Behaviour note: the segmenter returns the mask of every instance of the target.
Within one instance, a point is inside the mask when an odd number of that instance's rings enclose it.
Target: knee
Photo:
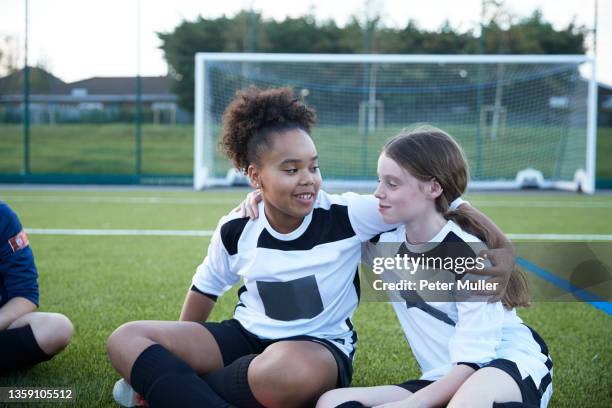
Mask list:
[[[48,355],[55,355],[64,349],[69,343],[73,335],[74,330],[72,322],[64,315],[57,313],[48,313],[40,322],[36,322],[32,327],[34,334],[41,349]]]
[[[451,399],[447,405],[447,408],[469,408],[474,406],[474,395],[470,396],[466,393],[462,392],[459,390]],[[492,406],[494,399],[486,392],[482,392],[484,393],[478,395],[478,405],[487,406]],[[490,400],[490,404],[486,402]]]
[[[123,349],[125,348],[128,342],[136,337],[142,336],[146,335],[143,327],[142,322],[137,321],[135,322],[129,322],[123,324],[113,331],[113,332],[108,338],[106,344],[108,356],[112,359]]]
[[[249,381],[256,397],[262,404],[268,407],[289,407],[307,405],[313,405],[324,392],[331,388],[322,378],[321,372],[307,361],[295,356],[288,356],[279,353],[275,355],[261,355],[254,359],[249,369]]]

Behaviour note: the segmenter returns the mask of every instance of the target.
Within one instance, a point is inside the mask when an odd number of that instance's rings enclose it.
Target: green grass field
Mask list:
[[[456,137],[463,147],[471,164],[472,175],[476,178],[514,177],[519,170],[536,165],[546,177],[557,176],[571,179],[578,163],[584,163],[584,138],[562,138],[560,129],[552,126],[526,127],[508,127],[503,129],[497,140],[491,140],[489,132],[485,129],[478,150],[473,127],[438,124],[444,129]],[[135,124],[99,124],[95,125],[81,125],[31,126],[30,169],[32,173],[77,174],[133,174],[136,168],[135,147]],[[313,135],[318,147],[322,167],[330,178],[371,176],[375,174],[377,155],[385,139],[397,133],[402,128],[390,126],[369,135],[365,144],[356,127],[331,127],[322,125],[314,128]],[[191,175],[193,168],[193,126],[172,126],[144,125],[142,129],[142,173],[146,175]],[[0,125],[0,174],[12,173],[17,174],[23,170],[23,127],[16,125]],[[612,128],[599,128],[598,139],[597,174],[599,178],[612,179]],[[215,157],[217,175],[223,177],[230,165],[218,152]],[[478,166],[477,161],[478,156],[482,158]],[[364,145],[368,153],[364,156]],[[564,157],[558,162],[556,157]]]
[[[69,316],[75,324],[75,335],[71,344],[64,352],[49,362],[28,370],[0,378],[0,386],[19,386],[74,387],[77,397],[77,406],[114,406],[111,394],[112,387],[118,376],[111,367],[105,354],[105,339],[116,327],[127,321],[145,319],[173,320],[177,318],[194,270],[206,253],[208,237],[89,236],[30,235],[30,242],[35,253],[40,275],[41,310],[61,312]],[[213,230],[219,218],[241,200],[245,192],[143,191],[28,190],[6,189],[0,192],[0,198],[16,210],[26,228]],[[585,303],[539,303],[518,312],[523,319],[540,333],[547,342],[555,365],[552,407],[611,407],[612,321],[610,316]],[[532,194],[473,194],[468,197],[474,205],[486,212],[508,233],[553,233],[612,234],[612,195],[587,196],[536,193]],[[356,313],[355,325],[360,337],[356,358],[353,386],[402,382],[420,375],[390,306],[383,303],[363,302]],[[236,298],[233,290],[220,298],[211,319],[220,320],[231,316]],[[46,406],[40,402],[32,406]]]

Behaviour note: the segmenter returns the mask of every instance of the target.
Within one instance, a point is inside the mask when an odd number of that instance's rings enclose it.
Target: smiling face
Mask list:
[[[253,183],[261,188],[265,205],[265,213],[270,223],[278,232],[287,233],[297,228],[301,223],[306,215],[312,211],[322,181],[318,165],[317,151],[311,137],[305,131],[296,128],[269,135],[270,147],[261,150],[259,164],[251,164],[248,169],[248,174]]]
[[[428,212],[435,211],[435,198],[441,194],[440,186],[435,180],[427,181],[420,181],[390,158],[383,152],[380,156],[378,162],[378,170],[379,183],[374,195],[379,201],[379,210],[385,222],[391,224],[410,222]]]

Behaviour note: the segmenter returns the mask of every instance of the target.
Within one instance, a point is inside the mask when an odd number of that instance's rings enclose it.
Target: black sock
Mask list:
[[[30,325],[26,325],[18,328],[5,330],[0,331],[0,374],[13,370],[29,367],[52,358],[52,356],[46,354],[40,347],[35,338]]]
[[[368,408],[360,402],[356,401],[347,401],[335,407],[336,408]]]
[[[135,391],[142,395],[151,407],[183,407],[187,408],[194,407],[229,408],[233,406],[220,398],[197,374],[190,366],[160,345],[154,344],[143,351],[136,360],[131,371],[131,384]]]
[[[252,354],[241,357],[227,366],[205,376],[204,379],[217,394],[227,401],[240,408],[265,408],[256,399],[253,394],[248,383],[248,367],[257,354]]]
[[[521,402],[510,402],[500,403],[494,402],[493,404],[493,408],[538,408],[534,405]]]

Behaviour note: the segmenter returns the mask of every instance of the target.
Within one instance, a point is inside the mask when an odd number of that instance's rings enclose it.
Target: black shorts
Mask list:
[[[348,387],[352,379],[352,360],[331,342],[327,340],[306,335],[275,339],[262,339],[248,331],[235,319],[231,319],[220,322],[203,322],[202,325],[209,330],[215,339],[222,355],[224,366],[227,366],[240,357],[251,354],[260,354],[270,345],[280,341],[297,340],[317,342],[328,349],[334,357],[338,371],[337,387]]]
[[[524,404],[534,405],[539,407],[541,402],[541,395],[533,380],[528,376],[527,378],[523,379],[519,370],[515,362],[505,359],[495,359],[483,366],[482,368],[489,367],[493,367],[502,370],[512,377],[517,384],[520,390],[522,398]]]
[[[499,369],[505,372],[511,376],[517,384],[520,390],[523,404],[533,405],[538,407],[540,406],[541,396],[533,381],[530,377],[524,380],[523,380],[517,365],[512,361],[505,359],[494,359],[480,368],[491,367]],[[396,385],[414,393],[434,382],[427,380],[412,380]]]

